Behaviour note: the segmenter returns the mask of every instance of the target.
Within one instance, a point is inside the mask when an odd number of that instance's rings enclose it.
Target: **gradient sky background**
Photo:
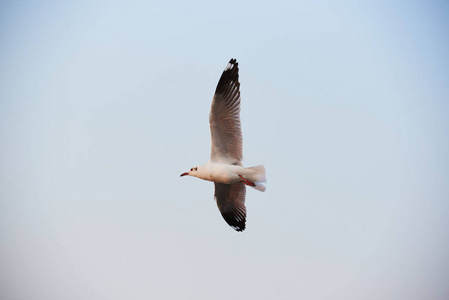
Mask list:
[[[9,1],[0,4],[0,298],[13,300],[110,299],[449,299],[449,5],[444,1],[224,1],[158,1]],[[265,164],[268,180],[266,193],[247,189],[247,231],[238,234],[223,221],[213,198],[213,184],[193,178],[179,178],[181,173],[208,160],[210,148],[208,115],[214,90],[223,69],[231,57],[238,58],[240,69],[245,166]]]

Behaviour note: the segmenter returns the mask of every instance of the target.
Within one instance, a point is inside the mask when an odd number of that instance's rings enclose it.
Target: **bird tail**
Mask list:
[[[262,192],[266,191],[266,186],[261,183],[266,183],[266,177],[265,168],[262,164],[257,166],[252,167],[244,168],[250,172],[248,172],[249,174],[248,179],[252,181],[257,185],[252,188],[254,188]]]

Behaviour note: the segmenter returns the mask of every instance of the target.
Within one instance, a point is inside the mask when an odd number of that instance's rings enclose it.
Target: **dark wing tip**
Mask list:
[[[239,232],[241,232],[245,230],[246,228],[246,217],[241,218],[240,220],[236,218],[236,214],[232,212],[224,212],[226,213],[222,213],[222,215],[225,221],[234,229]]]
[[[217,87],[215,93],[218,94],[224,94],[229,88],[229,84],[232,83],[238,88],[240,85],[238,79],[239,81],[239,72],[238,63],[235,59],[231,59],[225,68],[223,72],[217,85]]]
[[[238,63],[236,59],[232,58],[228,63],[228,64],[225,69],[225,71],[230,70],[235,70],[233,69],[237,70],[237,74],[238,72]]]

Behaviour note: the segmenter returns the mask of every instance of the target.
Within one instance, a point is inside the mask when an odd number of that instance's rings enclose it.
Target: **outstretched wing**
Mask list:
[[[215,183],[215,198],[219,209],[225,221],[233,228],[238,231],[243,231],[246,227],[246,211],[245,202],[246,188],[243,183],[229,184]]]
[[[238,64],[235,59],[231,59],[225,69],[218,83],[212,103],[209,119],[210,123],[212,147],[211,148],[211,161],[215,162],[236,163],[240,165],[243,158],[242,151],[242,138],[240,116],[240,94],[239,87],[240,87],[238,70]]]

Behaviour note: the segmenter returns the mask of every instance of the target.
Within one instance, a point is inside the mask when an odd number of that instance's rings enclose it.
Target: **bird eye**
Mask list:
[[[193,171],[193,168],[191,168],[190,171]]]

